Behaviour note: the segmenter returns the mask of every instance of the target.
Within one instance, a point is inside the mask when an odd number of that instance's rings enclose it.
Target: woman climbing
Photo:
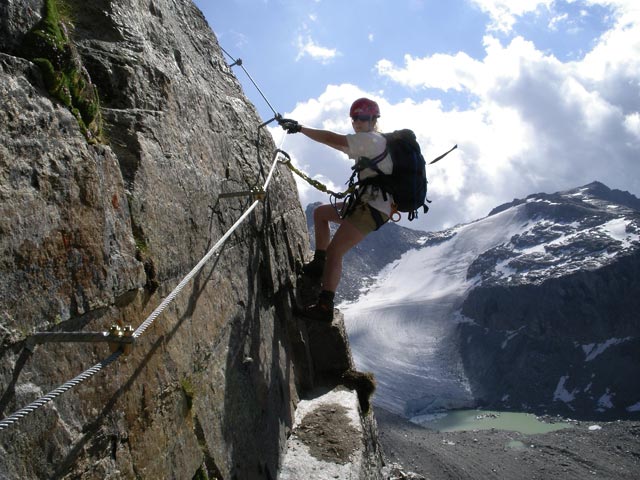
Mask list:
[[[385,194],[377,187],[370,185],[365,187],[355,196],[356,200],[354,205],[350,205],[342,217],[339,212],[343,211],[344,203],[321,205],[314,210],[315,243],[316,248],[313,260],[303,266],[303,273],[309,277],[320,280],[322,289],[316,303],[304,309],[301,315],[305,317],[328,322],[333,320],[334,301],[335,293],[341,277],[343,256],[370,233],[378,229],[389,220],[393,199],[389,193]],[[280,119],[279,124],[290,134],[300,132],[309,138],[341,151],[357,162],[363,159],[376,159],[376,168],[385,174],[391,174],[393,166],[391,159],[386,150],[386,140],[377,130],[377,120],[381,114],[377,102],[366,98],[359,98],[351,104],[350,113],[354,133],[345,135],[326,130],[313,129],[302,125],[292,119]],[[379,174],[371,168],[365,168],[358,173],[359,181]],[[336,223],[340,225],[332,239],[330,236],[329,222]]]

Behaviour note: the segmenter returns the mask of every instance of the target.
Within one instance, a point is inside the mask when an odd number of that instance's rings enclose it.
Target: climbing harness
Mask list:
[[[334,207],[340,218],[344,218],[355,206],[359,197],[358,192],[358,186],[354,179],[353,174],[348,183],[348,188],[342,192],[335,192],[331,190],[323,183],[313,179],[293,165],[289,156],[287,154],[287,160],[282,162],[293,172],[313,187],[322,192],[330,195],[330,204]]]
[[[375,186],[375,177],[371,177],[363,182],[358,180],[357,176],[360,171],[366,168],[370,168],[379,171],[375,165],[389,153],[386,148],[381,154],[372,159],[361,157],[352,168],[353,171],[347,183],[347,189],[342,192],[334,192],[328,189],[323,183],[311,178],[306,174],[298,169],[289,161],[286,163],[290,170],[304,180],[310,185],[320,191],[330,195],[330,202],[340,217],[344,218],[354,209],[358,202],[359,198],[363,191],[368,186]],[[401,214],[396,205],[392,203],[392,208],[390,220],[397,224],[401,219]],[[431,165],[441,160],[454,150],[458,148],[457,143],[456,145],[427,164]],[[385,175],[380,172],[379,175]],[[409,219],[412,219],[411,214]]]

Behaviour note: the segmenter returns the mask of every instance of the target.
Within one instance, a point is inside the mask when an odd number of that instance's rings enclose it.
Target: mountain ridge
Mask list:
[[[343,307],[356,361],[362,368],[372,369],[378,378],[380,407],[409,416],[441,409],[481,405],[531,411],[618,417],[635,415],[640,392],[630,379],[640,374],[638,354],[633,353],[639,341],[640,321],[637,317],[640,268],[640,215],[638,199],[627,192],[612,190],[598,182],[552,194],[535,194],[493,209],[487,217],[434,234],[440,241],[408,251],[378,274],[378,279],[363,296]],[[393,366],[380,364],[379,358],[394,358]]]
[[[629,192],[616,189],[611,189],[604,184],[598,181],[594,181],[579,188],[587,189],[595,195],[599,197],[621,205],[623,205],[635,210],[640,210],[640,200]],[[511,202],[505,203],[491,210],[488,215],[488,217],[513,206],[526,202],[529,198],[545,198],[552,199],[563,193],[561,191],[554,194],[538,193],[529,195],[523,199],[515,199]]]

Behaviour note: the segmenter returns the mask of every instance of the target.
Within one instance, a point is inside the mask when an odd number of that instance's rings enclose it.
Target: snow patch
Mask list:
[[[640,412],[640,401],[635,404],[628,407],[625,409],[629,412]]]
[[[573,401],[578,390],[576,388],[570,393],[565,387],[565,385],[570,376],[562,376],[559,381],[555,390],[553,398],[554,401],[561,401],[565,403],[569,403]]]
[[[501,277],[505,278],[509,281],[513,280],[513,276],[517,274],[517,270],[513,268],[508,265],[513,259],[508,259],[503,261],[498,262],[495,268],[496,273]]]
[[[457,310],[459,311],[454,312],[451,319],[453,324],[465,324],[476,325],[476,322],[472,319],[462,314],[461,310]]]
[[[506,334],[507,335],[504,341],[502,342],[501,347],[504,350],[507,346],[510,340],[511,340],[517,336],[525,327],[526,326],[523,326],[518,329],[513,331],[507,331]]]
[[[544,203],[550,205],[561,205],[560,203],[549,201],[551,200],[540,198],[530,198],[526,200],[526,203]]]
[[[349,310],[354,313],[384,307],[408,303],[439,302],[444,298],[454,296],[461,298],[475,283],[466,278],[469,266],[480,254],[498,245],[508,242],[513,236],[522,232],[521,222],[523,213],[523,206],[518,206],[479,221],[455,227],[451,232],[456,234],[439,244],[408,251],[381,271],[369,292],[350,305]]]
[[[596,411],[603,412],[614,407],[613,403],[612,398],[615,394],[610,392],[609,388],[607,388],[606,392],[599,398],[597,403],[598,407]]]
[[[631,337],[624,338],[612,338],[602,343],[598,344],[590,344],[582,345],[582,348],[585,355],[585,362],[589,362],[593,360],[612,346],[618,345],[630,340],[631,340]]]
[[[612,238],[622,243],[625,248],[630,246],[632,242],[640,240],[640,235],[636,234],[628,233],[626,229],[630,221],[623,217],[620,217],[609,221],[599,227],[599,230],[603,231]]]

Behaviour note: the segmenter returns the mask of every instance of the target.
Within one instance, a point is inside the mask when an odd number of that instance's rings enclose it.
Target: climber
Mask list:
[[[302,311],[303,317],[329,322],[333,320],[334,301],[335,293],[341,277],[343,256],[370,233],[378,229],[390,219],[393,197],[370,185],[357,195],[356,203],[348,208],[341,218],[344,203],[321,205],[314,210],[315,244],[316,248],[313,260],[303,266],[303,274],[316,281],[321,281],[321,291],[316,302]],[[383,156],[376,165],[379,170],[386,174],[390,174],[393,166],[389,154],[383,155],[386,150],[386,140],[377,128],[377,120],[381,114],[377,102],[366,98],[359,98],[351,104],[350,113],[354,133],[345,135],[326,130],[315,129],[301,125],[295,120],[282,118],[278,120],[282,128],[290,134],[301,133],[313,140],[324,144],[343,152],[356,162],[363,157],[371,159]],[[378,174],[373,170],[366,168],[358,173],[361,180]],[[330,238],[329,222],[340,224],[334,236]]]

